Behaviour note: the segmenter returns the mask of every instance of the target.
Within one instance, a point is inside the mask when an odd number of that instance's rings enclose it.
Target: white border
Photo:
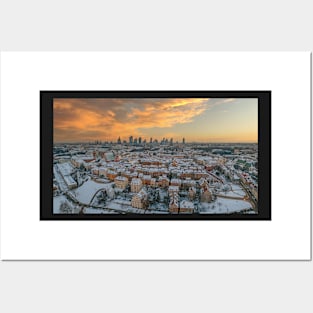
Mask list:
[[[244,52],[160,52],[2,52],[1,58],[1,259],[202,259],[217,260],[244,259],[271,259],[310,260],[310,53],[306,52]],[[39,221],[39,90],[272,90],[272,221],[52,221]]]

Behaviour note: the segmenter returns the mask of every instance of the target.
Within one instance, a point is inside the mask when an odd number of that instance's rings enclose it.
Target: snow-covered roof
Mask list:
[[[126,177],[122,176],[117,176],[115,179],[115,180],[120,181],[128,181],[128,179]]]
[[[177,186],[169,186],[168,191],[171,192],[179,192],[179,187]]]
[[[139,178],[132,178],[131,184],[134,185],[141,185],[142,184],[142,180]]]
[[[112,183],[101,183],[95,182],[91,180],[89,180],[86,182],[81,186],[76,189],[75,190],[76,197],[80,202],[85,203],[89,203],[95,193],[100,189],[104,188],[107,190],[111,189],[111,187]]]
[[[141,200],[146,198],[147,196],[148,195],[146,190],[144,189],[146,188],[142,188],[136,195],[133,196],[136,197],[137,197],[141,199]]]
[[[106,173],[111,174],[118,174],[116,172],[112,170],[108,170],[108,172]]]
[[[63,176],[67,175],[70,175],[73,170],[73,169],[72,165],[68,162],[64,163],[62,163],[58,164],[58,167]]]

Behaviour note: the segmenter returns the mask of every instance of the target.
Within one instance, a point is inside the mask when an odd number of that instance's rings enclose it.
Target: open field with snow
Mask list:
[[[199,207],[199,213],[202,214],[224,214],[237,213],[246,210],[252,209],[252,205],[247,201],[222,198],[217,198],[217,200],[213,202],[209,203],[201,203]]]

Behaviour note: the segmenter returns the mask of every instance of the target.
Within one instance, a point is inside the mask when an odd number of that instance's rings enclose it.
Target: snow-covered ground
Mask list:
[[[167,213],[168,211],[168,205],[163,203],[154,203],[150,205],[150,209],[154,211],[154,210],[157,211],[161,211]]]
[[[242,187],[240,185],[236,184],[231,184],[231,186],[233,193],[238,195],[241,196],[245,196],[246,194],[246,193]]]
[[[217,198],[217,200],[213,202],[209,203],[201,203],[199,206],[199,213],[202,214],[225,214],[239,212],[245,210],[252,209],[252,205],[247,201],[222,198]]]
[[[219,195],[229,197],[234,197],[243,198],[246,194],[246,193],[240,185],[234,184],[226,184],[228,185],[223,185],[217,193],[217,195]]]
[[[57,169],[55,165],[53,168],[53,170],[54,174],[60,190],[63,191],[67,191],[68,189],[68,188],[63,178]]]
[[[89,208],[84,208],[84,214],[118,214],[118,212],[115,212],[110,210],[100,209],[93,208],[87,207]]]
[[[67,200],[66,197],[67,196],[61,195],[59,196],[53,197],[53,213],[56,214],[62,214],[62,212],[60,210],[60,206],[62,202]]]
[[[72,201],[68,201],[65,195],[59,195],[61,196],[57,196],[53,197],[53,214],[69,214],[67,213],[74,214],[78,214],[79,212],[79,207],[71,202]],[[73,210],[69,212],[64,212],[59,208],[64,201],[69,207],[69,208]]]
[[[126,200],[120,200],[116,199],[106,203],[106,208],[108,208],[116,210],[120,212],[130,213],[145,214],[166,214],[169,212],[167,211],[160,211],[148,209],[146,210],[142,209],[134,208],[131,206],[131,202]]]

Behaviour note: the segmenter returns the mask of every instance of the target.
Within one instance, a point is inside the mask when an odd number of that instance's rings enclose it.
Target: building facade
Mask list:
[[[131,182],[131,192],[135,193],[139,193],[140,189],[141,191],[142,185],[143,187],[142,180],[140,178],[133,178]]]
[[[139,193],[135,194],[132,198],[131,203],[132,207],[142,209],[146,209],[148,206],[148,195],[145,189],[141,189]]]
[[[118,188],[123,190],[127,187],[128,183],[128,179],[125,177],[121,176],[117,176],[114,180],[114,181],[116,188]]]

